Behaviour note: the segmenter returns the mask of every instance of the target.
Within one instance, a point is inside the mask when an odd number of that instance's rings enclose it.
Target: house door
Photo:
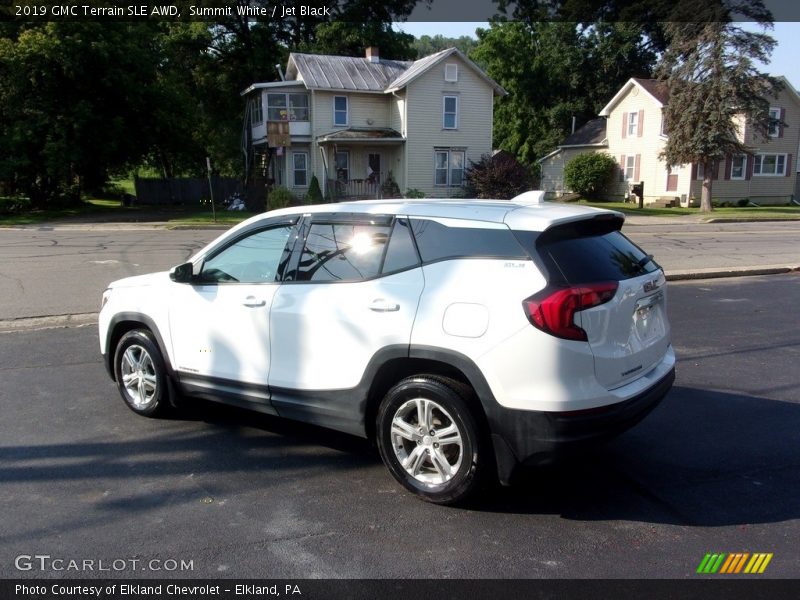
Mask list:
[[[381,183],[381,155],[377,153],[368,153],[368,160],[367,179],[372,183],[378,185]]]
[[[673,172],[669,167],[667,170],[667,178],[666,191],[670,191],[675,192],[678,188],[678,174]]]

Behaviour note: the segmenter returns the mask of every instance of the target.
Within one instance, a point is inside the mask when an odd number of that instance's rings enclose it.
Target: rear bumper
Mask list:
[[[672,387],[675,377],[674,367],[646,389],[625,401],[587,410],[567,412],[549,412],[508,409],[498,406],[487,415],[492,433],[492,440],[498,465],[498,472],[501,482],[508,483],[513,471],[518,464],[533,465],[547,464],[592,444],[609,439],[634,426],[656,407]]]

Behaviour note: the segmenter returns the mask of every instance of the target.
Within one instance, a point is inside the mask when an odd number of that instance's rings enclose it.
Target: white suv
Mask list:
[[[608,438],[636,424],[666,395],[674,379],[674,358],[666,314],[665,277],[659,265],[620,232],[624,217],[613,211],[541,202],[541,192],[529,192],[511,201],[461,200],[369,201],[280,209],[250,219],[234,227],[172,271],[119,280],[105,291],[99,319],[100,346],[108,370],[129,408],[149,417],[175,406],[177,396],[201,397],[375,439],[386,467],[402,485],[431,502],[450,503],[464,498],[492,473],[507,485],[517,464],[541,464],[586,443]]]

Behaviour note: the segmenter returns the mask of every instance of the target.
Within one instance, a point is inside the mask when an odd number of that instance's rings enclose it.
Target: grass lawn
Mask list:
[[[647,208],[639,209],[637,205],[631,203],[586,201],[582,199],[577,204],[606,208],[619,211],[629,215],[667,217],[672,216],[677,217],[681,216],[694,215],[704,220],[713,219],[800,219],[800,206],[750,207],[728,207],[716,208],[710,213],[703,213],[697,208],[685,208],[681,207],[665,208]]]
[[[98,222],[133,222],[164,221],[173,226],[214,224],[212,212],[204,208],[179,206],[164,207],[142,206],[124,207],[119,199],[99,198],[87,198],[80,206],[64,209],[42,210],[33,210],[25,213],[12,215],[0,215],[0,227],[9,227],[40,224],[56,220]],[[249,218],[253,213],[218,210],[216,223],[229,226]]]

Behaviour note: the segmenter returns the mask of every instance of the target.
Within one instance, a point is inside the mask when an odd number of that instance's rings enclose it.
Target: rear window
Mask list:
[[[525,258],[525,252],[508,228],[495,229],[470,227],[449,227],[433,220],[419,219],[411,219],[412,230],[423,262],[427,263],[445,259],[460,258]]]
[[[577,284],[604,281],[618,281],[632,278],[656,271],[660,268],[646,253],[617,230],[619,221],[596,222],[585,221],[555,227],[537,236],[524,232],[515,232],[520,242],[540,260],[548,274],[551,283]]]

